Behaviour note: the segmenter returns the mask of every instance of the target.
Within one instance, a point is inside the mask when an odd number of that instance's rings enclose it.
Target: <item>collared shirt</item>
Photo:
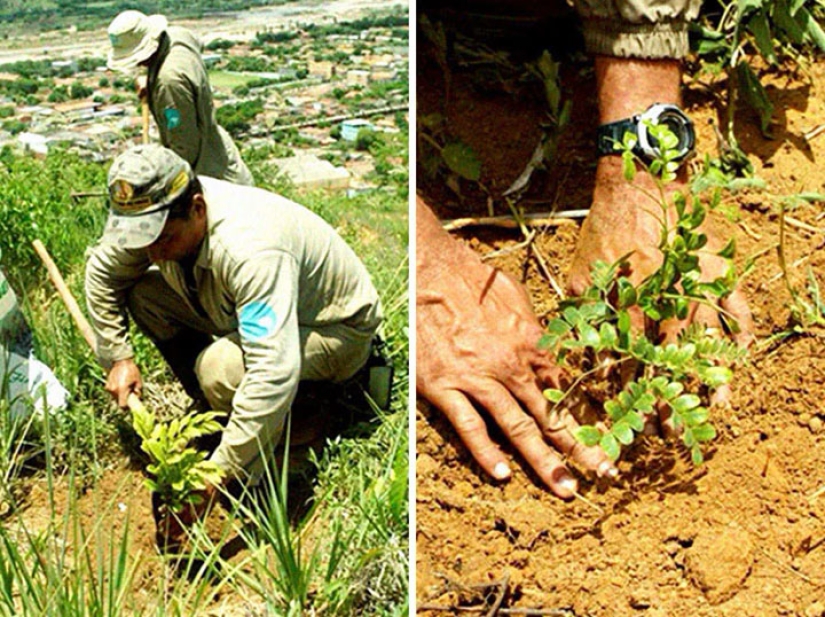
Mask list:
[[[260,444],[267,444],[284,419],[298,385],[301,359],[298,327],[310,328],[342,323],[355,327],[375,327],[382,320],[379,297],[362,262],[331,226],[308,209],[267,191],[201,177],[207,213],[207,231],[194,264],[193,272],[197,302],[213,324],[215,334],[239,333],[246,372],[234,399],[230,422],[212,459],[234,474],[258,455]],[[102,243],[92,248],[86,270],[86,298],[90,317],[97,334],[99,359],[104,366],[132,356],[125,308],[128,291],[151,266],[145,249],[129,250]],[[191,297],[183,268],[178,262],[161,262],[158,266],[166,282],[194,311],[195,299]]]
[[[231,137],[217,122],[207,72],[201,55],[202,47],[200,42],[190,31],[177,27],[169,27],[163,37],[157,55],[148,69],[147,84],[149,106],[158,127],[162,144],[176,152],[191,165],[196,174],[209,176],[240,184],[253,185],[253,179]]]

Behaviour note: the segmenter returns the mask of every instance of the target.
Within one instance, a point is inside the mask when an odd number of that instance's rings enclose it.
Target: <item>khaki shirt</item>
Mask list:
[[[259,444],[270,444],[292,403],[300,375],[299,327],[310,328],[342,323],[354,327],[376,327],[382,318],[378,296],[365,267],[352,250],[328,224],[306,208],[266,191],[201,177],[207,209],[208,230],[194,265],[196,296],[189,295],[182,268],[178,262],[163,262],[158,265],[165,280],[188,305],[208,318],[215,325],[215,335],[239,332],[246,372],[235,396],[231,416],[213,460],[233,473],[259,455]],[[100,243],[92,249],[86,268],[86,298],[91,321],[97,333],[99,359],[103,365],[134,356],[127,334],[126,300],[128,291],[151,265],[144,249],[130,250]]]
[[[254,185],[252,177],[231,137],[217,122],[207,72],[201,55],[202,47],[200,42],[190,31],[177,27],[169,27],[161,41],[157,56],[149,68],[147,80],[148,102],[159,131],[162,144],[176,152],[191,165],[196,174],[210,176],[239,184]]]

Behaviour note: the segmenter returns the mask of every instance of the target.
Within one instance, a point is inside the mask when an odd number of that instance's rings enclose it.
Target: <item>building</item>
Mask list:
[[[275,159],[274,161],[278,168],[278,176],[287,178],[297,187],[312,189],[323,188],[337,190],[347,190],[350,183],[350,174],[346,169],[335,166],[328,161],[320,159],[314,155],[308,154],[300,154],[292,157]]]
[[[342,122],[341,125],[341,135],[342,139],[352,142],[356,141],[358,134],[361,129],[375,130],[374,125],[365,119],[350,119]]]

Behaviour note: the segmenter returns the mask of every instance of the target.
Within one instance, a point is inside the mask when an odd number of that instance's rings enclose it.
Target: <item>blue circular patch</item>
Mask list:
[[[261,339],[272,334],[276,330],[277,322],[277,317],[275,312],[270,306],[263,302],[252,302],[241,309],[239,317],[240,321],[239,327],[242,338],[253,341]]]

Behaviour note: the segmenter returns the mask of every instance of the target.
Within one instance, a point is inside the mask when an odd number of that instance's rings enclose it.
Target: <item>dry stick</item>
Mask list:
[[[491,226],[512,229],[518,229],[523,224],[529,226],[557,226],[574,223],[573,219],[585,218],[590,210],[572,210],[570,211],[533,213],[523,214],[521,224],[513,215],[504,215],[488,217],[468,217],[445,221],[442,226],[447,232],[471,226]]]
[[[73,200],[79,200],[84,198],[103,197],[107,197],[108,193],[104,191],[92,191],[88,192],[72,192],[70,195]]]
[[[142,125],[142,144],[149,144],[149,109],[148,100],[146,96],[141,97]]]
[[[817,136],[825,132],[825,124],[822,124],[808,132],[803,135],[804,139],[808,142]]]
[[[90,348],[94,352],[96,348],[96,338],[92,328],[79,306],[56,265],[44,245],[39,239],[35,239],[32,243],[36,252],[45,265],[51,280],[73,319]],[[140,400],[135,393],[130,393],[127,399],[127,407],[131,410],[140,410],[144,408]]]
[[[825,230],[812,226],[790,216],[785,215],[785,220],[788,225],[807,231],[819,234],[825,233]]]
[[[493,585],[498,589],[499,593],[495,600],[491,606],[485,617],[495,617],[498,613],[506,597],[510,576],[507,572],[499,582]]]
[[[574,614],[565,609],[548,609],[526,608],[498,608],[496,615],[515,615],[527,617],[541,617],[545,616],[558,617],[570,617]],[[418,607],[417,611],[465,612],[472,613],[481,613],[488,610],[484,607],[454,606],[427,604]]]

